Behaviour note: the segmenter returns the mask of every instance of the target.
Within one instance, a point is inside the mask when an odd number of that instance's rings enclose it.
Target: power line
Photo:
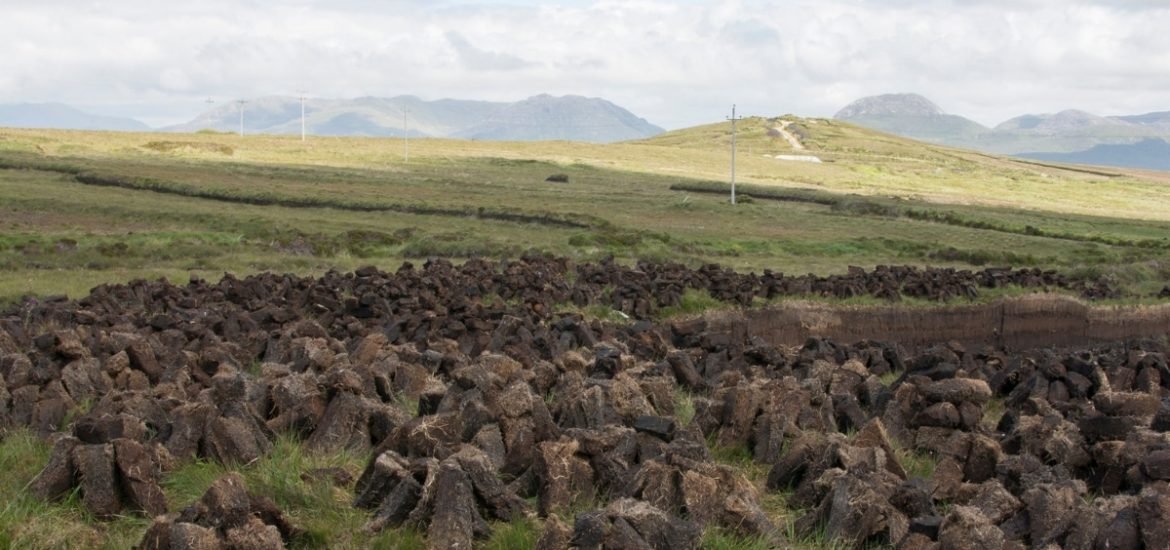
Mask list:
[[[730,167],[731,190],[730,201],[732,205],[736,205],[736,181],[735,177],[736,159],[736,121],[743,118],[736,115],[736,106],[733,104],[731,117],[727,118],[731,121],[732,136],[731,145],[731,169]]]
[[[305,109],[305,101],[306,99],[305,94],[302,90],[300,93],[301,119],[301,141],[305,143],[306,137]]]
[[[239,105],[239,134],[242,138],[244,135],[244,105],[248,102],[245,100],[238,100],[237,102]]]

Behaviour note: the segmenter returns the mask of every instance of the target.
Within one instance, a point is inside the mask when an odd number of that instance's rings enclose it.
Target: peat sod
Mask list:
[[[388,273],[372,267],[314,278],[269,274],[179,285],[142,281],[97,287],[85,298],[27,300],[0,317],[0,433],[24,427],[53,442],[52,457],[29,488],[44,499],[58,499],[79,488],[83,504],[98,518],[137,512],[156,519],[141,541],[141,548],[264,548],[298,544],[302,535],[264,495],[251,494],[237,475],[222,477],[195,505],[169,511],[158,483],[173,467],[198,457],[236,466],[269,454],[276,434],[295,433],[308,448],[371,450],[371,460],[352,486],[355,506],[370,510],[369,530],[409,524],[424,532],[433,548],[467,548],[490,533],[490,519],[544,518],[541,548],[692,548],[712,526],[785,546],[791,535],[828,537],[860,546],[874,543],[906,548],[1167,548],[1170,544],[1170,378],[1164,341],[1145,340],[1074,350],[969,349],[945,342],[910,355],[895,342],[867,341],[846,345],[815,337],[799,348],[772,347],[743,333],[709,331],[702,319],[656,323],[655,312],[679,304],[689,288],[736,306],[785,295],[916,297],[942,301],[975,296],[981,289],[1012,285],[1070,290],[1091,298],[1115,296],[1106,283],[1081,281],[1037,269],[969,271],[882,267],[831,277],[738,274],[714,265],[695,270],[672,264],[573,264],[570,260],[535,256],[501,263],[473,260],[458,266],[438,260]],[[713,460],[710,448],[741,449],[769,471],[766,491],[784,491],[797,519],[778,526],[761,505],[761,491],[741,471]],[[907,472],[899,459],[911,449],[938,463],[924,478]],[[629,323],[607,323],[575,313],[599,305],[625,313]]]

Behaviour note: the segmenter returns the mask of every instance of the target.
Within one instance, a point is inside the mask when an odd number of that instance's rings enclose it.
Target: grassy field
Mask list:
[[[269,270],[315,273],[372,263],[391,268],[404,259],[429,257],[516,256],[532,249],[584,259],[671,259],[694,265],[714,261],[740,269],[827,274],[853,265],[896,264],[1045,266],[1091,274],[1111,273],[1138,294],[1158,290],[1170,271],[1170,183],[1166,176],[1093,169],[1057,168],[916,143],[825,120],[798,120],[791,126],[824,164],[778,161],[771,155],[794,152],[785,140],[767,134],[779,121],[754,118],[740,125],[738,170],[745,199],[733,207],[726,201],[729,127],[721,124],[674,132],[645,141],[606,145],[561,142],[511,143],[434,140],[412,140],[409,164],[403,160],[399,141],[381,139],[256,136],[0,130],[0,299],[7,302],[26,294],[82,294],[97,283],[164,276],[173,280]],[[568,176],[567,184],[544,181],[553,173]]]
[[[28,294],[82,296],[96,284],[162,276],[180,283],[192,276],[213,279],[228,271],[242,275],[266,270],[312,274],[373,264],[392,270],[402,261],[431,257],[513,257],[533,250],[580,259],[669,260],[695,265],[713,261],[744,270],[772,269],[794,274],[843,272],[851,265],[1039,266],[1090,276],[1108,275],[1136,297],[1158,291],[1170,278],[1170,175],[1045,165],[920,144],[831,121],[787,118],[808,149],[798,152],[768,131],[781,121],[754,117],[741,123],[739,138],[740,205],[727,201],[729,125],[718,124],[674,132],[644,141],[608,145],[412,140],[409,164],[402,157],[401,142],[383,139],[259,136],[113,133],[0,129],[0,306]],[[310,532],[303,546],[334,544],[380,548],[421,548],[419,534],[402,530],[377,536],[360,532],[366,516],[350,506],[350,492],[319,481],[305,481],[287,473],[319,467],[340,467],[356,474],[368,456],[308,456],[295,441],[282,439],[268,458],[240,469],[252,488],[271,496]],[[45,461],[49,446],[24,432],[0,441],[0,465],[6,502],[0,503],[0,548],[18,539],[36,547],[125,547],[137,541],[148,521],[137,517],[99,524],[86,517],[75,497],[51,506],[30,497],[24,487]],[[164,487],[173,509],[194,501],[225,467],[195,462],[168,476]],[[528,547],[540,526],[528,520],[499,527],[488,548]],[[765,473],[737,449],[713,449],[722,462],[740,467],[759,483]],[[766,544],[711,531],[703,540],[707,548],[764,548]],[[782,495],[768,494],[766,505],[779,526],[791,523]],[[691,295],[674,313],[685,314],[721,305],[707,297]],[[776,154],[818,155],[820,164],[776,160]],[[914,471],[928,471],[933,465],[907,454]],[[545,181],[551,175],[566,175],[567,183]],[[825,547],[824,541],[807,540],[809,548]]]

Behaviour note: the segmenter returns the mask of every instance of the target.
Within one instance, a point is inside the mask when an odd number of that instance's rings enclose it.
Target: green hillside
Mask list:
[[[269,270],[315,273],[373,263],[390,267],[405,258],[515,256],[534,249],[578,258],[663,259],[695,265],[715,261],[743,270],[834,273],[853,265],[897,264],[1042,266],[1091,273],[1112,272],[1137,295],[1157,290],[1167,279],[1170,191],[1163,179],[1120,171],[1085,171],[922,144],[826,119],[750,118],[739,123],[737,173],[745,200],[735,207],[727,204],[730,124],[723,123],[673,132],[648,140],[607,145],[568,142],[499,143],[446,140],[411,140],[409,163],[403,161],[401,141],[364,138],[309,138],[199,134],[146,134],[2,130],[0,136],[0,296],[9,301],[25,293],[77,295],[102,282],[165,276],[172,279]],[[772,131],[779,126],[800,139],[801,151]],[[823,163],[778,160],[776,155],[817,156]],[[567,184],[545,181],[554,173],[568,176]]]

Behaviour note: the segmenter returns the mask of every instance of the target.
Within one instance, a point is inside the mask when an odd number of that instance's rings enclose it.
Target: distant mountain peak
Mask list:
[[[918,94],[905,93],[879,95],[862,98],[851,103],[836,114],[835,118],[880,131],[935,143],[948,143],[973,139],[989,130],[980,124],[960,116],[947,114],[933,102]]]
[[[892,134],[928,142],[975,149],[993,153],[1017,155],[1054,161],[1166,170],[1170,168],[1167,152],[1170,138],[1170,111],[1156,112],[1139,115],[1105,117],[1079,109],[1067,109],[1057,112],[1016,116],[990,129],[960,116],[945,113],[931,101],[917,94],[887,94],[858,99],[839,111],[834,118],[854,124]]]
[[[1063,118],[1102,118],[1081,109],[1065,109],[1055,114],[1054,117]]]
[[[454,136],[472,139],[529,141],[555,139],[594,142],[609,142],[645,138],[662,133],[663,129],[636,116],[625,109],[605,99],[571,95],[557,97],[547,94],[540,94],[503,107],[481,122],[459,132]]]
[[[946,114],[943,110],[930,100],[918,94],[910,93],[876,95],[862,98],[851,103],[839,111],[833,118],[846,120],[856,118],[871,116],[940,116]]]
[[[1013,118],[997,126],[995,130],[1000,132],[1009,131],[1022,131],[1046,134],[1058,134],[1095,127],[1131,127],[1131,123],[1124,120],[1099,116],[1082,110],[1072,109],[1067,109],[1053,114],[1029,114]]]

